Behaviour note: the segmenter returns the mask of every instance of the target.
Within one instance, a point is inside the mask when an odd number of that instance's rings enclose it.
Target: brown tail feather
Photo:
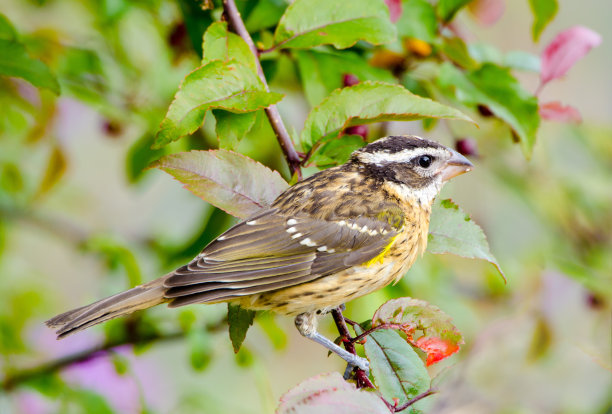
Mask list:
[[[57,316],[45,322],[48,327],[55,328],[59,328],[56,332],[59,340],[67,336],[113,318],[129,314],[135,311],[149,308],[167,301],[164,295],[165,289],[163,285],[165,278],[160,278],[151,282],[117,294],[93,303],[89,305],[68,311]]]

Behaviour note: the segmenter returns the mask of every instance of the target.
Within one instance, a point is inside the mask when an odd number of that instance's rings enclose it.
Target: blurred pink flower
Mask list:
[[[492,25],[498,21],[502,16],[505,10],[505,0],[474,0],[468,6],[470,11],[478,22],[484,25]]]

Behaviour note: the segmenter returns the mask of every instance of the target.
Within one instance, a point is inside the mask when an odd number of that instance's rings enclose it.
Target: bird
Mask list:
[[[411,135],[396,135],[378,139],[353,152],[345,164],[320,171],[290,187],[278,196],[270,206],[230,228],[206,246],[191,262],[157,279],[85,306],[68,311],[45,322],[48,326],[55,329],[59,339],[110,319],[165,303],[172,308],[192,304],[228,302],[251,310],[269,310],[283,315],[294,316],[295,325],[300,334],[322,345],[348,362],[347,372],[354,367],[369,371],[369,360],[348,352],[318,332],[317,323],[319,317],[353,299],[363,296],[400,280],[427,245],[429,224],[433,201],[447,181],[472,169],[472,163],[458,152],[434,141]]]

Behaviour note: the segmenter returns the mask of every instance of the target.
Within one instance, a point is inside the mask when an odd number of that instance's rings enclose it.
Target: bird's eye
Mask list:
[[[431,156],[425,155],[423,155],[418,158],[418,162],[419,166],[423,168],[427,168],[431,165],[432,161],[433,161]]]

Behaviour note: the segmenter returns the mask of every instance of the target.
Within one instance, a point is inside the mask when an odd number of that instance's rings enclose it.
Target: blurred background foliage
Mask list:
[[[220,14],[218,9],[204,11],[192,0],[2,0],[2,37],[15,36],[29,57],[37,88],[22,79],[0,76],[0,368],[5,386],[0,395],[0,413],[160,413],[273,412],[280,395],[305,378],[342,367],[339,358],[327,358],[318,346],[299,338],[291,319],[260,313],[241,351],[235,356],[226,334],[224,305],[175,309],[155,309],[58,342],[41,322],[57,313],[154,278],[192,258],[236,219],[196,198],[165,173],[144,168],[165,153],[218,147],[214,118],[208,114],[203,127],[193,135],[156,151],[149,148],[181,79],[200,64],[202,33]],[[481,127],[438,121],[376,124],[364,131],[370,139],[394,133],[417,133],[451,145],[467,137],[477,146],[476,169],[445,188],[442,197],[451,197],[482,226],[509,281],[505,286],[491,264],[426,253],[400,283],[348,304],[346,315],[355,320],[369,319],[378,306],[391,297],[410,296],[425,299],[451,315],[467,343],[457,355],[430,369],[441,375],[440,393],[425,404],[429,413],[608,413],[612,411],[611,311],[612,301],[612,100],[610,30],[611,3],[600,0],[560,0],[557,18],[543,31],[541,44],[532,42],[532,15],[527,1],[507,1],[502,20],[491,26],[481,25],[466,11],[461,11],[452,24],[469,39],[470,51],[450,42],[440,45],[417,1],[405,1],[400,40],[383,50],[360,44],[341,55],[327,48],[289,54],[276,51],[263,55],[262,64],[272,90],[286,94],[279,108],[290,130],[300,131],[309,109],[346,82],[347,72],[361,79],[399,81],[414,92],[462,105],[445,92],[444,80],[435,85],[427,81],[437,60],[428,58],[432,45],[457,67],[471,67],[493,58],[526,69],[513,72],[528,92],[538,87],[538,54],[555,34],[571,25],[581,23],[601,33],[605,41],[561,81],[546,87],[542,96],[578,107],[585,122],[579,125],[541,123],[531,159],[527,161],[506,125],[483,110],[470,112]],[[268,122],[263,117],[245,138],[229,146],[290,176]],[[288,4],[282,0],[238,1],[248,29],[261,46],[270,45],[273,27]],[[346,157],[346,149],[329,148],[312,161],[323,167]],[[101,344],[114,349],[106,357],[78,360],[79,353]],[[73,357],[76,362],[58,372],[44,362]],[[332,337],[331,321],[325,320],[323,329]],[[308,83],[302,74],[307,72],[320,81]],[[26,373],[17,385],[5,381]]]

